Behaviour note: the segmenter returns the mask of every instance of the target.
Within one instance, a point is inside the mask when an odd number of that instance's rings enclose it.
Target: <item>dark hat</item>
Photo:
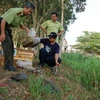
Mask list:
[[[51,32],[48,36],[50,38],[57,38],[57,34],[55,32]]]

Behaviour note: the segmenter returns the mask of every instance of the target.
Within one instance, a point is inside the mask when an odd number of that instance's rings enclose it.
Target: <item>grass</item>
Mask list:
[[[0,94],[5,93],[9,90],[6,88],[0,88]]]
[[[49,84],[45,84],[43,80],[40,78],[33,75],[32,74],[29,78],[29,83],[28,81],[29,86],[29,90],[31,94],[30,99],[31,100],[35,99],[36,100],[70,100],[99,100],[99,89],[98,85],[99,81],[99,64],[100,66],[99,60],[98,58],[92,57],[83,56],[82,54],[76,53],[63,53],[62,56],[62,61],[63,61],[60,68],[59,67],[59,72],[58,76],[53,76],[50,72],[50,70],[44,69],[43,68],[43,73],[44,73],[46,77],[53,81],[56,85],[60,87],[60,94],[55,93],[54,91]]]
[[[93,90],[97,93],[96,94],[95,93],[96,97],[100,98],[99,92],[100,86],[100,59],[95,57],[84,56],[84,55],[77,53],[65,53],[63,54],[62,55],[63,63],[71,68],[72,68],[73,72],[74,71],[71,76],[72,78],[78,82],[80,82],[82,86],[83,86],[88,90]],[[81,73],[78,73],[79,72]],[[69,76],[70,78],[70,75]]]
[[[54,100],[52,99],[57,100],[61,100],[58,95],[60,94],[56,93],[55,92],[49,84],[45,84],[43,80],[40,78],[35,78],[35,76],[34,75],[30,75],[29,78],[29,88],[31,93],[30,100],[48,100],[46,99],[50,100]]]

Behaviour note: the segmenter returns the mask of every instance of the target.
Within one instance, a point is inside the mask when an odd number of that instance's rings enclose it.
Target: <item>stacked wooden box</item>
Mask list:
[[[17,60],[26,60],[33,61],[34,57],[34,52],[31,50],[19,49],[15,49],[16,51],[16,53],[14,57],[14,64],[15,64]],[[0,60],[0,66],[3,66],[4,64],[4,57],[5,56],[1,55]]]

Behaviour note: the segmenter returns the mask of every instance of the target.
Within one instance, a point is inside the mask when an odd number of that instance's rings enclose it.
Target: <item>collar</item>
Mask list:
[[[52,23],[58,23],[56,22],[58,21],[54,22],[51,20]]]

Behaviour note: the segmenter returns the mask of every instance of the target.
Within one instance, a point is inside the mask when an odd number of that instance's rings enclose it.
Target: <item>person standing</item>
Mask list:
[[[57,21],[57,18],[58,16],[56,12],[52,12],[54,13],[51,13],[51,20],[49,20],[45,21],[41,26],[40,24],[40,28],[47,34],[45,35],[49,35],[52,31],[53,32],[57,33],[57,36],[60,37],[64,31],[64,29],[60,22]],[[57,40],[58,42],[58,37]]]
[[[35,8],[35,6],[30,2],[29,2],[25,4],[23,8],[11,8],[4,14],[0,17],[0,42],[1,42],[4,54],[5,61],[4,64],[4,69],[6,69],[10,71],[16,71],[16,70],[13,65],[13,59],[14,47],[12,37],[12,31],[10,27],[16,27],[20,26],[21,28],[26,30],[27,34],[29,31],[29,30],[24,24],[24,20],[26,16],[30,15]]]

